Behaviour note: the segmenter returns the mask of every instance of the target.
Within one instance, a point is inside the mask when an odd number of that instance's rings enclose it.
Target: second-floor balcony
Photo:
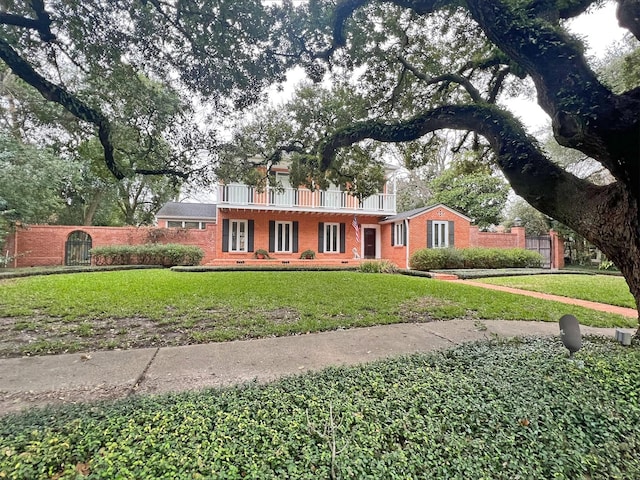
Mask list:
[[[303,211],[310,212],[315,211],[388,215],[396,213],[396,194],[375,194],[361,201],[345,192],[336,190],[311,190],[304,188],[282,188],[268,187],[262,190],[243,184],[218,185],[218,205],[225,206],[252,209]]]

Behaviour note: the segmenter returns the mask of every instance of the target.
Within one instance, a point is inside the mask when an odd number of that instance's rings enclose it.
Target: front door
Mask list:
[[[376,228],[363,228],[364,242],[364,253],[363,257],[367,259],[371,259],[376,258]]]

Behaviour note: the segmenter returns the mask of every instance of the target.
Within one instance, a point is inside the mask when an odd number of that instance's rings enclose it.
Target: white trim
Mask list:
[[[405,218],[410,220],[432,211],[436,209],[440,208],[449,212],[461,218],[471,222],[471,218],[470,218],[463,214],[450,208],[443,204],[436,204],[436,205],[425,208],[410,216]],[[400,220],[397,218],[402,216],[402,213],[395,215],[391,216],[384,220],[379,223],[383,224],[394,223],[405,219],[403,218]]]
[[[404,224],[405,222],[406,236],[405,255],[405,267],[406,269],[410,269],[410,256],[409,252],[410,252],[409,246],[410,240],[409,229],[410,223],[408,219],[404,219]]]
[[[393,238],[394,242],[393,246],[405,246],[406,230],[406,222],[404,221],[394,222],[393,227],[394,234]]]
[[[445,248],[449,247],[449,221],[443,220],[432,220],[432,233],[431,231],[432,238],[432,248]],[[440,231],[439,227],[444,226],[444,232]],[[440,240],[436,246],[436,239]],[[444,238],[439,238],[442,236]],[[435,234],[438,232],[438,235]]]
[[[274,253],[293,253],[293,221],[275,221],[274,230]],[[285,230],[288,226],[288,239],[285,240],[285,246],[288,245],[288,249],[279,249],[281,239],[279,234],[280,230],[279,226],[280,227]]]
[[[326,222],[324,223],[323,240],[323,253],[340,253],[341,240],[340,235],[340,223],[330,222],[332,223]],[[333,246],[327,244],[331,242],[331,243],[335,244],[335,249],[328,249],[328,246]],[[329,232],[330,242],[327,242],[327,235]],[[332,228],[329,230],[330,226]]]
[[[229,227],[228,248],[228,252],[233,253],[244,253],[248,252],[248,242],[249,238],[248,225],[248,220],[244,219],[229,219]],[[244,236],[242,239],[244,244],[243,248],[239,248],[233,249],[234,231],[234,224],[238,226],[238,232],[234,233],[239,236],[240,230],[240,225],[243,224],[244,226]],[[238,238],[238,244],[241,239],[242,238]]]
[[[376,243],[375,259],[381,259],[381,230],[379,224],[360,224],[360,235],[361,239],[360,244],[360,254],[361,258],[364,258],[364,228],[376,230],[376,235],[375,239]]]
[[[166,228],[186,228],[202,230],[206,229],[206,224],[211,222],[206,222],[198,220],[166,220]],[[185,224],[188,223],[198,223],[198,227],[186,227]],[[169,225],[170,221],[172,223],[180,223],[180,226],[171,226]]]

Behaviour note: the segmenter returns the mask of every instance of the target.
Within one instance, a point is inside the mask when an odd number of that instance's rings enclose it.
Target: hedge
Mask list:
[[[519,268],[540,267],[543,259],[539,253],[519,248],[506,249],[473,247],[475,248],[459,249],[450,248],[442,249],[420,249],[410,257],[410,265],[412,269],[423,271],[443,269],[455,269],[459,268],[476,269]]]
[[[186,266],[199,265],[204,256],[204,251],[200,248],[195,246],[176,244],[145,244],[143,245],[116,245],[92,248],[91,252],[95,265],[154,265],[173,266],[182,265]]]

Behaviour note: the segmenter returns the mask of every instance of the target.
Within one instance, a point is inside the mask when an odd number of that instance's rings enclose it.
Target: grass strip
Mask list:
[[[404,322],[425,322],[457,318],[556,321],[564,314],[573,314],[585,325],[605,327],[635,325],[631,319],[558,303],[418,277],[352,272],[235,272],[179,273],[166,270],[135,270],[23,278],[0,282],[0,355],[7,356],[59,353],[76,351],[189,344],[283,335]]]
[[[636,308],[636,304],[623,277],[606,275],[539,275],[537,276],[519,276],[477,279],[477,281],[544,293],[552,294],[630,308]]]

